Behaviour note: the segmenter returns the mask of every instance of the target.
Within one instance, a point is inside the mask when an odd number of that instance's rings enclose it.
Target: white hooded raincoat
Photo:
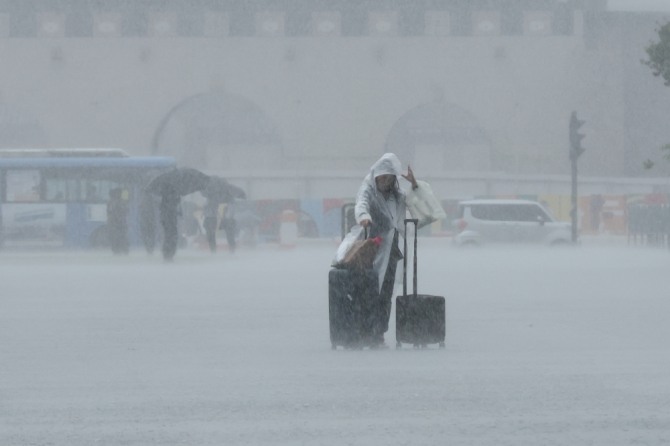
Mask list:
[[[378,276],[378,282],[380,291],[386,273],[392,251],[394,235],[397,229],[402,236],[404,228],[404,221],[406,213],[405,193],[398,187],[386,197],[376,188],[375,178],[380,175],[389,174],[396,176],[396,181],[401,175],[401,163],[397,156],[391,153],[386,153],[371,167],[371,171],[365,178],[357,194],[355,208],[355,216],[357,224],[366,219],[372,220],[369,237],[379,236],[383,239],[373,264],[373,268]]]

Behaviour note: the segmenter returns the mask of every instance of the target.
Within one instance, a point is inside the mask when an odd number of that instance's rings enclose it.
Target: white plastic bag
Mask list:
[[[339,246],[337,250],[335,258],[332,264],[337,265],[341,263],[344,259],[346,255],[356,241],[365,239],[365,234],[363,226],[358,225],[354,225],[349,232],[342,241]]]
[[[445,219],[446,215],[440,203],[434,195],[429,184],[426,181],[416,180],[418,187],[409,191],[406,196],[406,203],[409,210],[413,217],[419,220],[418,227],[422,227],[432,223],[438,220]]]

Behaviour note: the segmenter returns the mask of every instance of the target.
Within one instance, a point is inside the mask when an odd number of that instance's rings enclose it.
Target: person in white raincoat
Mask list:
[[[369,229],[370,237],[381,236],[382,242],[373,263],[373,270],[377,273],[379,290],[379,301],[372,309],[372,345],[384,345],[383,335],[388,329],[388,323],[390,317],[397,262],[403,257],[398,245],[398,234],[404,230],[404,220],[406,216],[406,197],[399,185],[399,177],[404,178],[411,183],[413,190],[418,187],[413,173],[409,165],[407,175],[402,174],[400,161],[396,155],[391,153],[385,153],[371,168],[370,172],[365,178],[357,194],[355,206],[355,217],[358,224]]]

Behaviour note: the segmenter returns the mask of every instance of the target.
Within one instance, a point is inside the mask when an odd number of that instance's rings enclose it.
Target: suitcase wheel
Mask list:
[[[439,348],[442,349],[444,349],[446,347],[444,342],[440,342],[439,344]]]
[[[396,344],[396,349],[398,350],[402,348],[402,343],[398,341]]]

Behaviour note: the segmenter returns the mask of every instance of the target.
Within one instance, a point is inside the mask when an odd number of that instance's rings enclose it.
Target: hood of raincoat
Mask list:
[[[371,168],[371,178],[375,178],[381,175],[388,175],[386,174],[394,175],[397,177],[401,175],[401,163],[399,159],[395,154],[391,153],[385,153],[380,159],[375,162]]]

